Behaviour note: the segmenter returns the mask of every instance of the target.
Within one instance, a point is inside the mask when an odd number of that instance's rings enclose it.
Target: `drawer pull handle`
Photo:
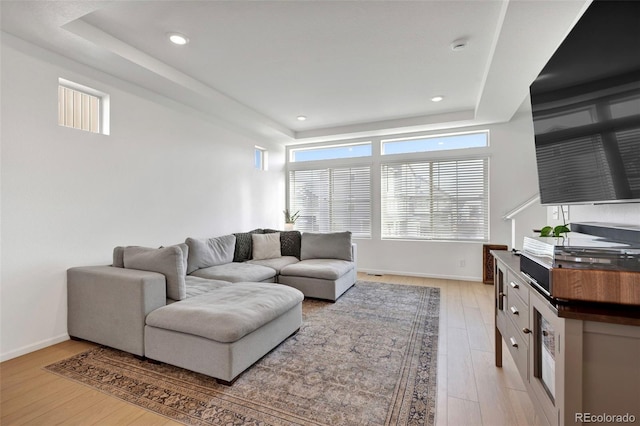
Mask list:
[[[512,337],[510,339],[511,346],[515,348],[518,348],[518,344],[516,340]]]
[[[520,286],[516,283],[512,281],[511,280],[510,285],[511,287],[515,289],[518,289],[519,287]]]
[[[519,315],[519,312],[517,308],[513,306],[511,307],[510,308],[511,312],[515,315]]]
[[[525,327],[525,328],[522,329],[522,331],[524,334],[528,334],[531,333],[531,330]]]

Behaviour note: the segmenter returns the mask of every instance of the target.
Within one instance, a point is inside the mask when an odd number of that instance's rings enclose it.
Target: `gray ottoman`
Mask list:
[[[156,309],[147,316],[145,330],[145,357],[215,377],[221,383],[230,384],[245,370],[299,329],[302,324],[302,303],[304,295],[299,291],[286,285],[243,282],[220,288],[210,293],[190,298]]]

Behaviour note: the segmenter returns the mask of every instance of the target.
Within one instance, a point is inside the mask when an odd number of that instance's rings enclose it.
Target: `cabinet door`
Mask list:
[[[563,386],[562,371],[564,363],[559,351],[564,332],[563,319],[559,318],[557,314],[541,296],[531,292],[530,303],[530,321],[531,339],[529,351],[530,373],[530,383],[536,398],[548,421],[553,426],[561,424],[559,414],[563,399]]]
[[[506,309],[507,297],[506,293],[507,291],[507,267],[501,262],[496,260],[495,265],[494,284],[495,290],[495,313],[496,311],[495,319],[496,323],[495,326],[504,336],[506,333],[506,325],[507,317],[505,309]]]

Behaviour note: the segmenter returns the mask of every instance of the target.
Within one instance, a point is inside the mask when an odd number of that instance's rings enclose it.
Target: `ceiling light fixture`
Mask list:
[[[307,117],[303,115],[299,115],[298,117],[297,115],[297,120],[299,121],[303,121],[307,120]]]
[[[431,98],[431,101],[434,102],[439,102],[443,100],[445,98],[442,96],[435,96]]]
[[[168,36],[169,40],[173,43],[177,45],[184,45],[188,43],[189,42],[189,38],[182,34],[178,33],[169,33]]]
[[[467,47],[468,41],[465,39],[459,39],[452,42],[450,46],[453,51],[459,51],[463,50]]]

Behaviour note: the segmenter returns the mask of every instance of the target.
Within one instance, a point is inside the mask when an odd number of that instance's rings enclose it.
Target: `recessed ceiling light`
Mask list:
[[[307,117],[303,115],[299,115],[298,117],[297,115],[297,120],[299,121],[303,121],[307,120]]]
[[[450,46],[453,51],[459,51],[463,50],[467,47],[468,41],[465,39],[459,39],[452,42]]]
[[[182,34],[178,33],[169,33],[168,36],[170,41],[175,44],[178,45],[184,45],[188,43],[189,41],[188,37]]]
[[[445,98],[442,96],[435,96],[431,98],[431,101],[434,102],[439,102],[443,100]]]

